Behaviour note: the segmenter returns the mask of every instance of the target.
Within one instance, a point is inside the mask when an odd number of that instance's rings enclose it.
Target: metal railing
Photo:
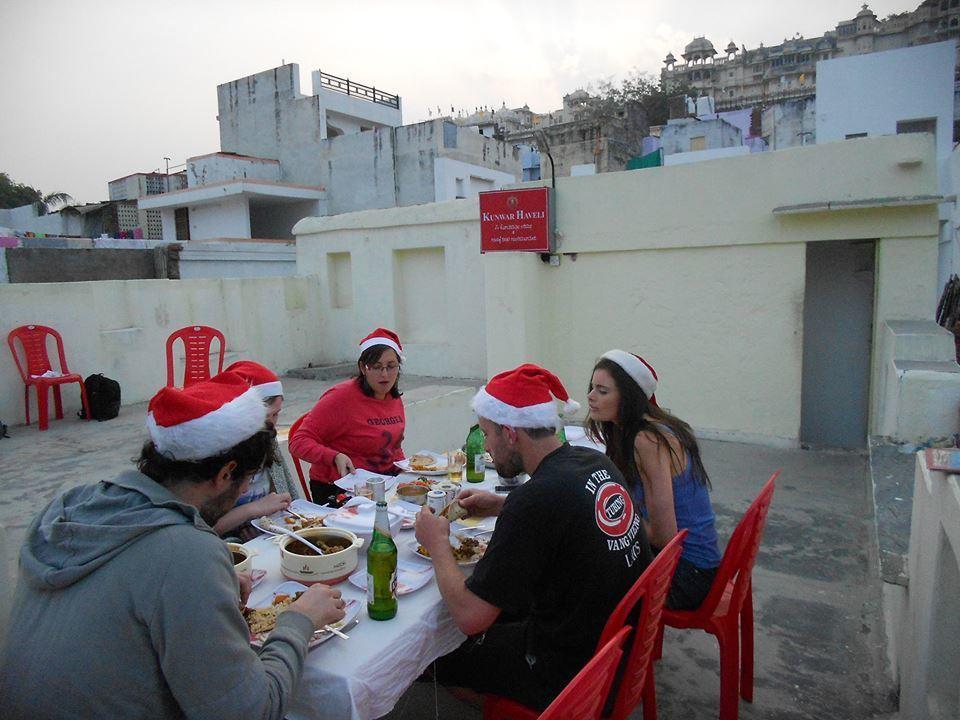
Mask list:
[[[387,93],[374,87],[361,84],[343,78],[319,71],[321,86],[347,95],[390,107],[399,109],[399,95]]]

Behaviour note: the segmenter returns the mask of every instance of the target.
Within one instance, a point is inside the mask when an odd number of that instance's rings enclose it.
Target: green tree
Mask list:
[[[634,70],[618,85],[609,80],[601,82],[591,93],[591,103],[594,113],[599,117],[614,117],[621,116],[624,108],[628,103],[635,102],[644,107],[649,125],[664,125],[670,117],[669,108],[670,101],[679,96],[692,95],[696,92],[685,85],[676,86],[668,92],[663,88],[661,81],[650,73]]]
[[[24,184],[13,181],[7,173],[0,172],[0,209],[8,209],[30,204],[34,205],[40,215],[55,211],[74,202],[72,196],[64,192],[55,192],[44,195],[40,190]]]

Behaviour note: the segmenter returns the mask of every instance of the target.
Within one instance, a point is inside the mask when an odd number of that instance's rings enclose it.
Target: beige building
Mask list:
[[[697,37],[683,49],[681,65],[671,52],[666,56],[660,79],[667,90],[684,85],[715,98],[717,110],[727,110],[768,102],[808,97],[815,94],[817,61],[931,43],[960,37],[960,0],[926,0],[914,10],[879,19],[865,4],[853,19],[840,21],[833,29],[816,38],[793,37],[773,46],[750,49],[737,45],[731,40],[721,54],[707,37]]]

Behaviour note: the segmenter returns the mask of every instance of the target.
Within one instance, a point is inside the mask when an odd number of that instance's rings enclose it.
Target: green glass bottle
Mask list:
[[[556,433],[556,437],[562,444],[567,442],[567,439],[563,422],[562,417],[561,417],[558,429]]]
[[[374,486],[374,498],[376,502],[376,511],[373,535],[367,551],[367,605],[369,618],[376,620],[390,620],[397,614],[397,563],[398,551],[391,534],[383,481],[370,483]]]
[[[469,482],[478,483],[483,481],[485,476],[485,464],[484,460],[485,448],[485,436],[478,424],[471,427],[467,437],[465,446],[466,460],[466,480]]]

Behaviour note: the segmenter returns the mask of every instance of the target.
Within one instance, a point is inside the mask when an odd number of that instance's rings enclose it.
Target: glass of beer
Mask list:
[[[446,453],[447,465],[447,476],[449,481],[459,485],[461,482],[463,463],[462,453],[457,450],[451,450]]]

